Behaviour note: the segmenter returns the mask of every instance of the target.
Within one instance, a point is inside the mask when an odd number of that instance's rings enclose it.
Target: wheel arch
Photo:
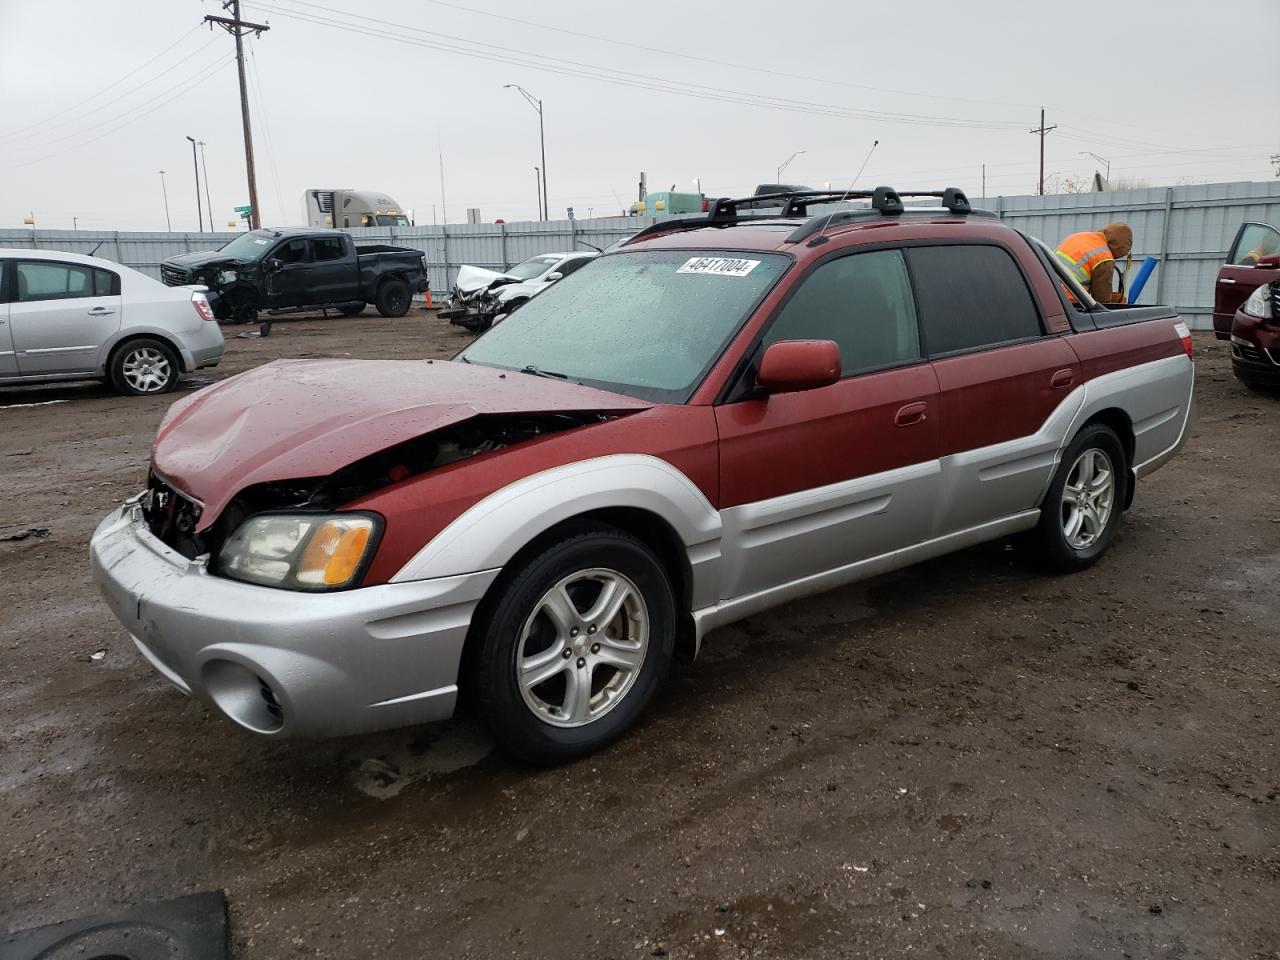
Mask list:
[[[1099,424],[1109,427],[1119,438],[1126,457],[1125,472],[1126,481],[1123,496],[1123,509],[1129,509],[1135,496],[1136,478],[1134,471],[1136,451],[1136,439],[1132,420],[1127,412],[1118,407],[1107,407],[1093,413],[1081,425],[1075,435],[1092,425]]]
[[[171,350],[177,359],[180,373],[191,373],[191,368],[186,355],[181,347],[169,333],[145,329],[140,330],[135,328],[129,330],[108,346],[102,370],[105,376],[110,377],[112,366],[119,352],[132,342],[149,339],[161,342]]]

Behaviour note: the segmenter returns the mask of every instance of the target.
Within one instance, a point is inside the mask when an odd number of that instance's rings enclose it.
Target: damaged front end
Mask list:
[[[488,329],[506,307],[496,295],[500,289],[510,283],[519,282],[519,278],[483,268],[471,266],[462,266],[459,271],[457,281],[448,297],[444,300],[438,316],[473,333],[478,333]]]
[[[174,487],[153,470],[141,502],[146,526],[155,537],[188,559],[209,555],[211,572],[220,573],[219,559],[227,542],[250,518],[270,514],[330,515],[366,495],[424,473],[556,433],[613,419],[620,414],[593,412],[564,412],[560,413],[480,415],[428,434],[406,440],[345,466],[330,475],[252,484],[235,495],[211,524],[201,525],[203,506]]]

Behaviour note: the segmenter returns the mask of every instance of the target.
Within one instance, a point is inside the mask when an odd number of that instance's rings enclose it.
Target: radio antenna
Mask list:
[[[878,145],[879,142],[877,138],[873,143],[866,156],[862,165],[845,192],[836,203],[837,207],[839,203],[844,202],[855,187],[857,181],[861,176],[865,169],[871,157]],[[834,208],[829,214],[827,220],[819,231],[814,232],[820,236],[826,230],[838,209]]]

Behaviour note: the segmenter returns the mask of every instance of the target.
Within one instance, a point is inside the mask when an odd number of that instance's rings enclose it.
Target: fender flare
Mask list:
[[[476,503],[430,540],[391,578],[391,582],[421,580],[499,568],[507,564],[525,545],[557,524],[593,510],[624,507],[644,510],[662,518],[675,532],[687,550],[693,577],[693,599],[695,607],[717,592],[721,529],[721,515],[689,478],[667,462],[648,455],[620,454],[580,461],[546,470],[510,484]]]

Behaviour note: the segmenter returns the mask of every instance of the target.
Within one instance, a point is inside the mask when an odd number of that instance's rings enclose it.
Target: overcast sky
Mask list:
[[[1047,168],[1052,178],[1087,178],[1099,164],[1083,150],[1110,160],[1112,178],[1139,178],[1152,184],[1273,179],[1280,146],[1278,116],[1280,1],[1173,0],[1088,6],[1056,3],[891,0],[887,2],[595,2],[515,3],[498,0],[245,0],[243,17],[272,25],[247,53],[261,206],[265,224],[299,224],[305,187],[353,187],[385,191],[426,224],[447,205],[450,223],[465,221],[465,207],[479,207],[484,221],[536,218],[537,114],[507,83],[520,84],[544,100],[551,216],[613,215],[635,199],[640,170],[652,189],[694,189],[695,177],[708,195],[746,194],[798,150],[784,181],[847,187],[876,139],[880,140],[858,186],[960,186],[977,196],[987,164],[987,195],[1035,192],[1038,108],[1047,108]],[[206,142],[210,197],[220,229],[247,198],[233,40],[199,25],[205,13],[222,13],[216,0],[0,0],[0,226],[17,226],[33,210],[38,226],[164,230],[163,168],[173,229],[195,230],[197,221],[189,134]],[[438,144],[443,148],[445,189],[442,197]]]

